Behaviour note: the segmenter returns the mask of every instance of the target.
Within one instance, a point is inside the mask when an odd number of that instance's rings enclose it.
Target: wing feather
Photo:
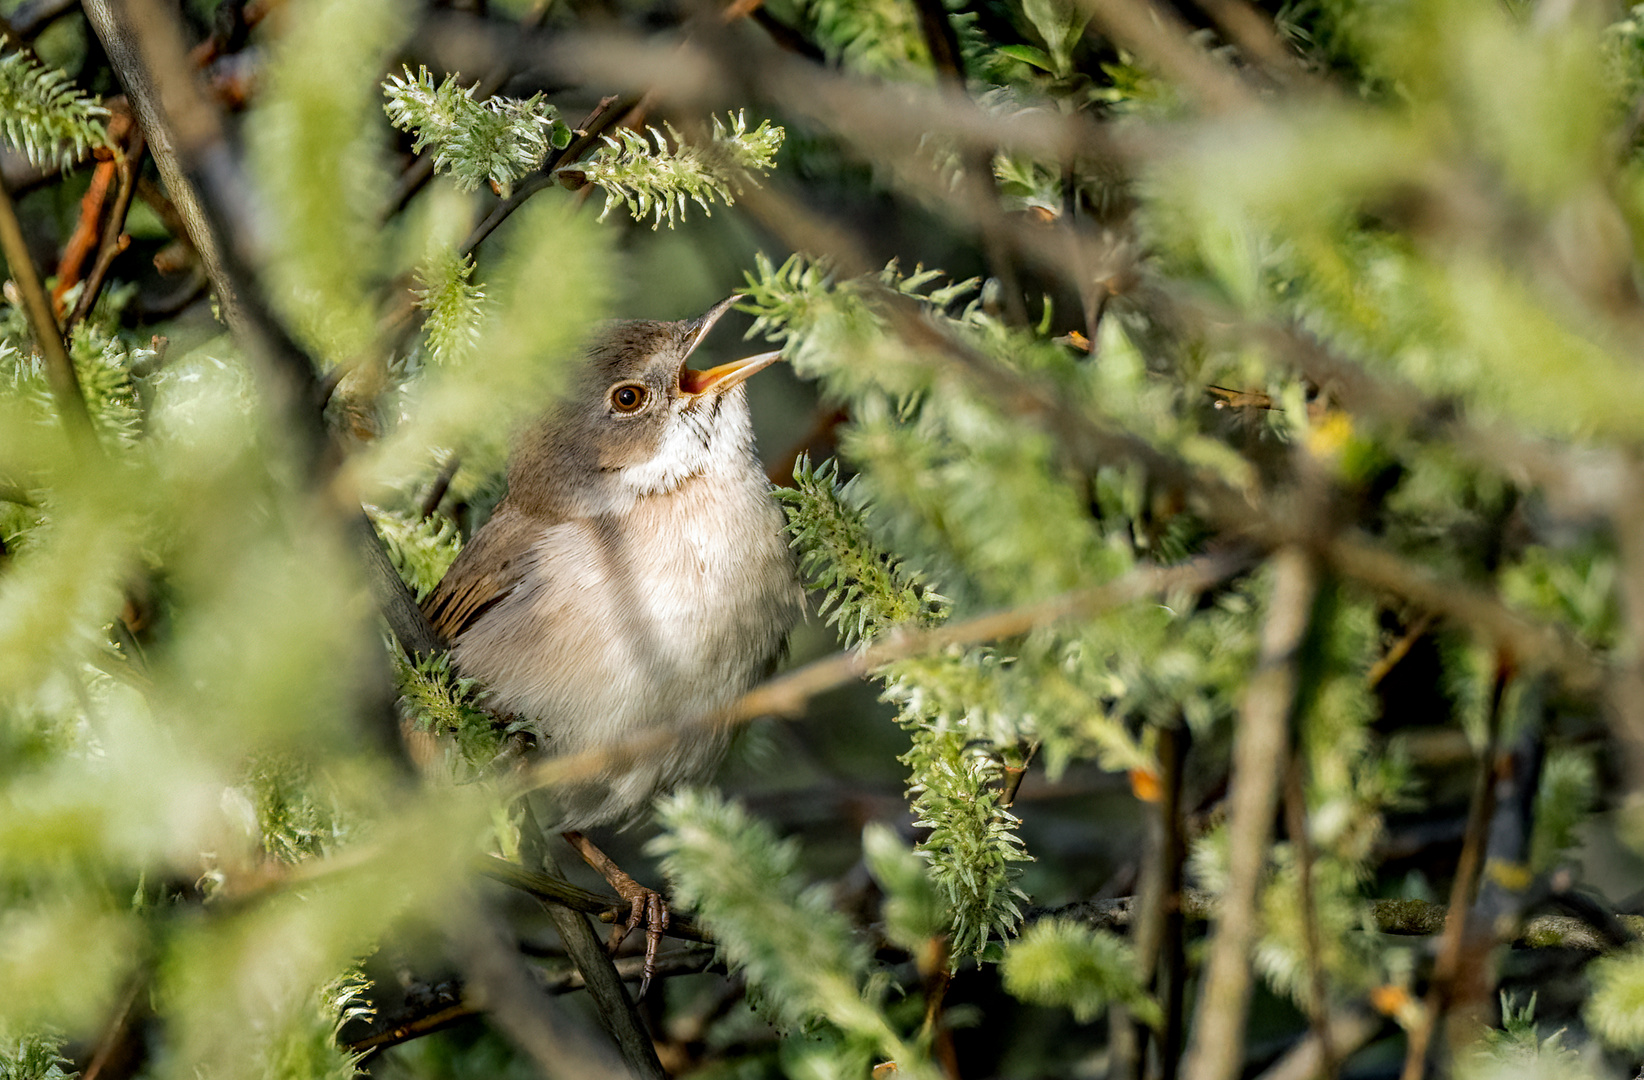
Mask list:
[[[521,516],[500,508],[464,548],[439,584],[423,604],[424,610],[437,631],[449,642],[453,642],[519,586],[527,569],[530,523]]]

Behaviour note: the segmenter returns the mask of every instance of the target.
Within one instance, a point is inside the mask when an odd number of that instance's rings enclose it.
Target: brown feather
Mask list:
[[[514,512],[505,499],[488,523],[461,552],[437,587],[424,603],[424,610],[437,631],[448,641],[453,641],[476,622],[484,613],[514,590],[525,574],[528,563],[524,556],[530,547],[529,534],[550,527],[551,522],[534,523],[524,515]],[[502,556],[500,552],[514,552],[512,556]]]

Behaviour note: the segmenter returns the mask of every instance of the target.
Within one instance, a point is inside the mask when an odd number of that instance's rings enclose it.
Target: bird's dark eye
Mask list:
[[[610,390],[609,399],[612,407],[616,412],[629,414],[639,411],[646,403],[649,396],[649,390],[642,385],[633,383],[622,383]]]

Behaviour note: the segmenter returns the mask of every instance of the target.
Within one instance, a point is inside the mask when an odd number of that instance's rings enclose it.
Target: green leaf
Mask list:
[[[1024,44],[999,46],[997,52],[1045,71],[1056,75],[1057,70],[1051,57],[1043,50],[1033,46]]]

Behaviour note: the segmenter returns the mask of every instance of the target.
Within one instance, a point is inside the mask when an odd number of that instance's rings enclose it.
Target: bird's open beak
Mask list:
[[[681,392],[688,395],[700,395],[725,392],[783,357],[782,350],[775,350],[728,363],[703,371],[698,371],[687,368],[681,370],[679,383]]]
[[[781,358],[781,350],[760,354],[702,371],[681,367],[679,385],[681,393],[694,396],[725,392]],[[686,356],[694,352],[717,321],[743,298],[739,293],[719,303],[695,321],[697,325]]]

